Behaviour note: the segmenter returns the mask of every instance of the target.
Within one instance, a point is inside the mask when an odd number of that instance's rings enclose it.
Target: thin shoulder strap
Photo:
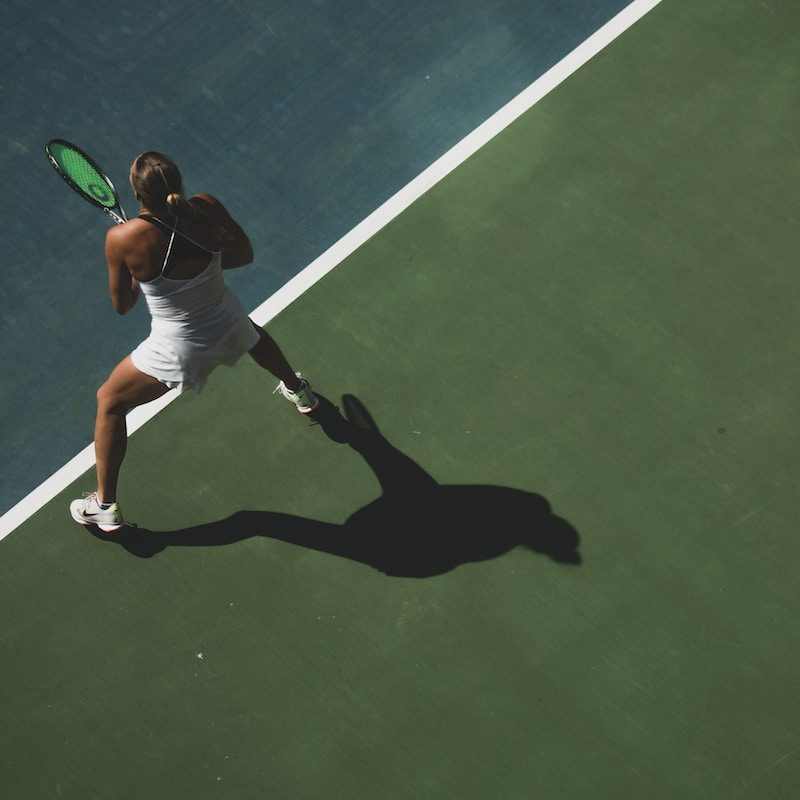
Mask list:
[[[173,228],[170,237],[167,250],[165,256],[160,273],[160,277],[164,275],[172,249],[175,237],[177,230]]]
[[[213,255],[215,251],[213,251],[204,246],[176,228],[170,225],[159,218],[153,215],[152,218],[153,219],[172,231],[169,248],[167,254],[168,256],[171,249],[173,240],[176,233],[196,246]],[[178,219],[176,216],[176,225]]]

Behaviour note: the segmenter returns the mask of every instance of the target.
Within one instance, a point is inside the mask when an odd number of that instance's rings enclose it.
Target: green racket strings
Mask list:
[[[111,209],[117,205],[117,198],[102,176],[86,159],[82,154],[64,145],[53,143],[50,147],[50,152],[68,178],[72,181],[83,191],[105,207]]]

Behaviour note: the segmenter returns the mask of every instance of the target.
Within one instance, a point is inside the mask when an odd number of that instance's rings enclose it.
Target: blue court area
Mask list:
[[[0,100],[3,110],[0,167],[10,186],[24,186],[24,192],[4,192],[0,202],[7,238],[2,252],[0,354],[3,370],[0,386],[0,513],[8,509],[92,440],[95,390],[113,366],[145,336],[149,322],[143,306],[124,319],[116,318],[108,300],[102,246],[107,221],[63,186],[42,155],[45,141],[56,136],[72,140],[92,154],[118,185],[130,213],[136,209],[125,179],[131,159],[145,149],[161,149],[180,162],[187,190],[217,193],[250,233],[257,255],[255,265],[229,277],[246,306],[252,309],[461,138],[628,4],[622,0],[542,0],[483,4],[405,0],[389,4],[359,0],[347,2],[143,2],[123,7],[101,2],[32,4],[23,0],[9,0],[0,32]],[[299,335],[312,334],[314,320],[303,320]]]

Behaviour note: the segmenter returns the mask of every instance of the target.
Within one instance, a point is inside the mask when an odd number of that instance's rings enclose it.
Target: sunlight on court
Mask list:
[[[5,164],[32,164],[49,224],[23,199],[6,271],[4,363],[21,365],[4,386],[6,508],[29,496],[5,522],[0,569],[4,670],[3,797],[545,798],[791,798],[799,781],[796,503],[800,459],[791,444],[795,418],[797,177],[795,48],[800,9],[790,2],[599,2],[438,8],[422,3],[247,7],[239,3],[119,10],[89,2],[66,28],[67,4],[43,12],[16,2],[3,33],[11,104]],[[110,308],[101,245],[110,221],[57,177],[41,151],[54,136],[77,142],[110,175],[129,216],[138,209],[124,178],[132,155],[159,142],[178,159],[191,190],[218,192],[251,235],[257,259],[227,276],[237,294],[310,379],[320,405],[299,415],[254,360],[213,372],[202,394],[169,395],[128,415],[130,439],[118,486],[127,526],[110,535],[70,520],[68,503],[96,486],[90,440],[95,391],[109,369],[148,333],[145,308],[117,320]],[[51,92],[82,67],[60,63],[71,45],[95,45],[86,70],[117,50],[124,30],[135,55],[117,64],[80,115]],[[81,186],[108,207],[104,185],[86,172]],[[159,76],[179,54],[186,66],[170,85]]]

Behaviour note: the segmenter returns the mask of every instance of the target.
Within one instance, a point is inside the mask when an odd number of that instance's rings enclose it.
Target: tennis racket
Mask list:
[[[122,224],[128,219],[123,209],[118,195],[111,181],[93,160],[88,155],[75,145],[62,139],[51,139],[45,148],[48,159],[57,172],[70,186],[73,190],[90,203],[99,208],[111,218],[115,224]]]

